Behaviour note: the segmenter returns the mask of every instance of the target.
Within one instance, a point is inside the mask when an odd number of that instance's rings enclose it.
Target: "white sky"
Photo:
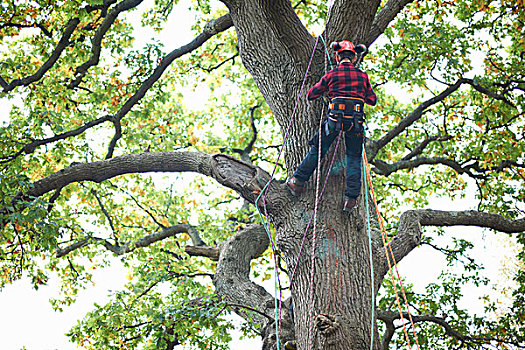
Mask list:
[[[94,276],[95,286],[79,292],[78,300],[73,306],[65,308],[64,312],[54,312],[48,300],[58,295],[58,283],[56,278],[51,278],[47,286],[43,286],[37,291],[32,289],[28,280],[23,279],[4,288],[0,293],[0,309],[4,317],[0,317],[0,348],[4,350],[18,350],[25,346],[29,350],[76,349],[64,335],[84,314],[92,309],[94,303],[103,304],[107,301],[109,290],[120,290],[126,282],[126,273],[119,260],[115,258],[115,263],[110,267],[99,271]],[[475,249],[477,255],[482,257],[489,274],[494,277],[494,283],[502,283],[500,268],[509,251],[505,241],[498,239],[496,235],[477,228],[467,227],[447,228],[447,232],[478,242]],[[416,291],[422,292],[425,285],[434,281],[444,265],[444,257],[427,247],[420,247],[410,254],[399,265],[400,274],[410,279]],[[171,50],[191,40],[192,36],[189,32],[192,18],[186,12],[189,0],[181,0],[170,21],[171,27],[159,35],[145,28],[141,30],[135,44],[139,47],[154,37],[164,42],[166,50]],[[449,200],[440,199],[432,202],[432,208],[448,210],[453,206],[455,210],[472,209],[472,198],[451,203]],[[232,345],[232,349],[260,348],[260,340],[253,340],[235,341]],[[0,122],[6,121],[11,102],[4,99],[0,101]],[[472,290],[472,294],[465,296],[466,301],[480,311],[482,305],[476,301],[479,292]],[[153,0],[146,0],[141,8],[151,6]],[[273,287],[269,287],[269,292],[273,294]],[[273,281],[269,281],[269,286],[273,286]],[[134,13],[138,16],[138,11]]]

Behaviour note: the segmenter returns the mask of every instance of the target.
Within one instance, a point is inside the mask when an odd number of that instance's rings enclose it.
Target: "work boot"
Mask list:
[[[357,203],[358,203],[357,198],[350,198],[345,196],[344,204],[343,207],[343,211],[349,212],[350,211],[355,207],[356,207]]]
[[[305,182],[300,180],[293,176],[287,180],[286,184],[291,193],[296,196],[302,194],[304,191]]]
[[[288,350],[293,350],[297,349],[296,340],[290,340],[292,341],[287,341],[285,344],[285,349]]]

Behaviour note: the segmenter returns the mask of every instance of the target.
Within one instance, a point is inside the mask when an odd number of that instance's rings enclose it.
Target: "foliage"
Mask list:
[[[107,253],[104,243],[123,244],[179,223],[194,225],[207,245],[213,246],[229,238],[237,226],[259,221],[253,209],[238,211],[242,203],[236,194],[199,177],[176,175],[163,176],[131,174],[100,183],[74,183],[54,193],[13,205],[12,198],[26,191],[31,184],[76,162],[89,162],[127,153],[191,150],[239,156],[252,140],[251,117],[259,135],[247,160],[269,170],[275,163],[282,138],[268,105],[239,59],[237,38],[233,29],[217,34],[198,49],[176,60],[130,111],[117,120],[111,117],[120,114],[141,85],[152,74],[172,47],[153,39],[142,48],[133,45],[137,27],[120,15],[105,33],[99,62],[83,73],[79,70],[93,55],[94,42],[88,40],[101,28],[106,14],[101,1],[38,1],[31,2],[9,1],[0,10],[0,76],[12,80],[34,75],[52,54],[71,18],[79,18],[62,56],[40,79],[0,93],[0,98],[16,101],[0,129],[0,200],[5,224],[0,241],[0,288],[26,275],[36,288],[45,284],[51,274],[59,274],[63,293],[51,302],[58,311],[75,301],[79,289],[89,287],[93,271],[109,264],[115,257]],[[525,50],[523,1],[424,1],[416,0],[405,8],[375,44],[361,66],[369,74],[380,99],[377,108],[368,110],[369,137],[378,140],[423,102],[465,77],[469,81],[431,108],[399,138],[380,150],[376,158],[391,165],[402,160],[426,138],[435,137],[419,156],[426,159],[446,156],[458,167],[428,162],[387,174],[376,164],[374,183],[392,233],[403,208],[425,208],[436,196],[449,198],[464,197],[470,182],[476,187],[477,208],[515,218],[523,214],[525,169],[514,164],[523,164],[525,147],[525,82],[523,60]],[[214,298],[209,276],[216,264],[206,259],[190,258],[183,252],[191,237],[181,234],[119,257],[128,269],[129,283],[105,305],[98,305],[67,334],[81,347],[97,349],[158,348],[176,335],[178,341],[194,349],[227,349],[232,325],[222,317],[226,306]],[[475,315],[459,306],[466,284],[488,284],[480,263],[465,257],[472,243],[456,238],[445,248],[448,266],[437,281],[418,294],[409,287],[409,302],[419,314],[446,315],[457,331],[480,338],[525,342],[524,271],[516,271],[512,308],[494,320],[495,305],[488,301],[485,315]],[[154,6],[142,14],[142,25],[160,31],[176,17],[181,5],[178,1],[156,0]],[[292,4],[310,32],[319,33],[326,17],[325,1],[303,1]],[[194,18],[192,33],[199,34],[207,22],[226,13],[226,8],[209,1],[191,1],[189,12]],[[443,336],[442,328],[434,324],[420,326],[420,343],[438,350],[460,346],[455,338]],[[252,274],[260,281],[267,280],[271,263],[268,253],[256,262],[265,265]],[[394,293],[389,280],[385,280],[379,306],[388,309]],[[57,257],[57,251],[83,239],[90,243],[64,257]],[[90,123],[97,124],[71,137],[64,135]],[[393,343],[403,348],[402,332],[398,332]],[[189,95],[197,96],[197,107],[186,102]],[[458,260],[467,261],[460,270],[452,269]],[[57,140],[38,144],[34,142],[60,136]],[[520,249],[525,243],[522,233],[517,240]],[[517,259],[524,264],[525,258],[522,248]],[[278,178],[285,175],[284,167],[278,167]],[[245,332],[253,335],[248,322]],[[401,94],[415,97],[409,101]],[[174,183],[186,183],[184,189]]]

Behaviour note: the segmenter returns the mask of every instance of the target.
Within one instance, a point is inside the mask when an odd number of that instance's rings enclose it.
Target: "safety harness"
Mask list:
[[[356,132],[359,133],[364,131],[363,124],[365,119],[364,106],[364,100],[360,98],[350,97],[334,97],[329,105],[328,119],[330,123],[335,123],[335,131],[348,131],[353,127]],[[343,119],[353,119],[353,123],[349,123],[347,130],[343,129]]]

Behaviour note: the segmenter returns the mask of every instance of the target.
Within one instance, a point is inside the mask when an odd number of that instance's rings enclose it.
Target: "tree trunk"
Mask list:
[[[314,173],[306,193],[294,201],[281,225],[277,225],[278,245],[286,261],[289,277],[293,279],[291,286],[292,298],[294,306],[295,333],[299,349],[344,349],[353,350],[370,349],[373,299],[372,291],[369,242],[366,224],[363,218],[364,214],[363,205],[349,213],[342,212],[344,183],[344,174],[330,176],[326,189],[318,206],[318,214],[312,219],[315,203],[316,172]],[[379,338],[374,325],[374,349],[379,349]],[[312,245],[314,241],[313,225],[315,224],[315,257],[312,262]],[[376,273],[373,294],[377,294],[379,278]],[[302,250],[301,243],[310,219],[311,221]],[[330,150],[324,162],[324,169],[329,166]],[[322,178],[327,175],[325,170]]]
[[[343,162],[344,156],[344,140],[340,141],[337,153],[336,163],[319,204],[316,219],[309,222],[315,207],[315,174],[309,182],[307,191],[300,197],[283,199],[284,206],[269,212],[269,219],[277,230],[278,246],[285,260],[290,278],[299,257],[291,288],[295,320],[295,334],[299,349],[370,349],[372,321],[372,289],[369,245],[367,233],[363,220],[364,211],[362,205],[350,214],[342,212],[345,179]],[[312,102],[306,100],[306,92],[325,73],[325,48],[322,41],[311,36],[296,15],[288,0],[269,0],[250,1],[222,0],[228,7],[238,36],[240,53],[244,65],[251,74],[269,105],[282,131],[284,142],[284,156],[290,176],[308,151],[308,141],[317,130],[321,118],[326,110],[326,106],[322,99]],[[346,39],[361,41],[370,29],[379,1],[364,4],[360,2],[336,1],[330,27],[325,42]],[[326,175],[335,146],[331,150],[323,160],[323,180]],[[307,226],[309,226],[304,245],[302,241]],[[314,260],[311,259],[313,242],[315,246]],[[314,220],[316,228],[315,243],[313,235]],[[375,341],[374,349],[379,349],[379,342]],[[377,331],[374,326],[374,337],[378,340]],[[265,345],[264,349],[276,348]],[[312,65],[308,68],[313,55]]]

